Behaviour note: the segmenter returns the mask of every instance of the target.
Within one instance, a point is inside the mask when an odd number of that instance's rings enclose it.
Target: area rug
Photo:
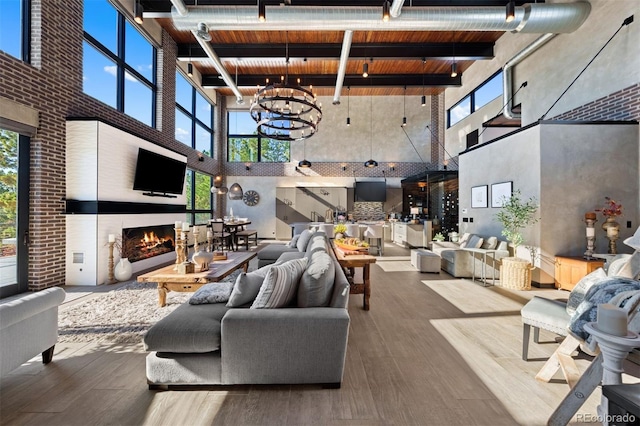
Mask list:
[[[131,282],[121,287],[68,307],[62,306],[59,311],[59,342],[77,343],[82,342],[127,343],[138,343],[142,341],[142,337],[151,326],[174,310],[183,303],[187,302],[193,293],[168,292],[165,307],[158,307],[158,292],[156,283],[145,283]],[[240,272],[235,272],[224,281],[233,281]]]

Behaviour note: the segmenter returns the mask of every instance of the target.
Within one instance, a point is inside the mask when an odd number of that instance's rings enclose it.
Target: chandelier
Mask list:
[[[267,79],[267,86],[258,89],[254,96],[250,109],[251,116],[257,124],[257,131],[259,135],[272,139],[286,141],[304,140],[312,136],[318,131],[318,125],[322,118],[321,103],[317,103],[317,97],[312,91],[312,86],[308,89],[301,86],[299,78],[296,85],[289,84],[288,77],[289,54],[287,40],[286,47],[286,72],[279,83],[269,84]]]

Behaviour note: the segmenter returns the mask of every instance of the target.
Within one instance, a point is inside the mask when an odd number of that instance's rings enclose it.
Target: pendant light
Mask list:
[[[402,125],[404,128],[407,124],[406,109],[406,86],[404,86],[403,103],[403,116]]]
[[[505,21],[508,23],[514,20],[515,18],[515,0],[511,0],[507,3],[506,8],[506,12]]]
[[[368,64],[365,59],[365,63],[363,65],[363,71],[362,76],[363,78],[367,78],[369,76],[368,71]]]
[[[453,62],[451,66],[451,77],[454,78],[458,75],[457,70],[457,65],[455,57],[455,42],[453,45]]]
[[[264,0],[258,0],[258,19],[261,23],[266,21],[266,6]]]
[[[310,161],[306,160],[306,141],[307,140],[303,141],[303,160],[302,160],[298,163],[298,167],[303,168],[310,168],[312,164],[311,163]]]
[[[373,121],[372,114],[373,116],[372,97],[374,96],[370,96],[371,101],[371,105],[370,126],[370,147],[371,159],[370,159],[364,163],[364,167],[370,168],[377,167],[378,163],[372,158],[373,136]]]
[[[243,190],[241,186],[237,183],[233,183],[229,189],[228,191],[228,195],[229,199],[234,200],[241,200],[243,196]]]
[[[426,59],[424,56],[422,59],[422,90],[421,105],[422,107],[426,106],[426,98],[424,90],[424,69],[426,61]]]
[[[382,18],[383,22],[388,22],[390,18],[390,4],[389,0],[385,0],[383,4]]]
[[[346,121],[346,125],[349,126],[350,126],[351,122],[350,117],[350,86],[348,86],[348,94],[347,98],[348,102],[348,115]]]

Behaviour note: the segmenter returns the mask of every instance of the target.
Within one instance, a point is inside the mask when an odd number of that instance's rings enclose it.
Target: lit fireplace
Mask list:
[[[129,261],[134,262],[170,252],[175,251],[174,237],[175,237],[174,225],[161,225],[157,226],[153,226],[123,229],[123,238],[130,252]]]

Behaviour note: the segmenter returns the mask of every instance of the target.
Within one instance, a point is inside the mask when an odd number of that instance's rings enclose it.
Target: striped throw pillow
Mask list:
[[[294,259],[272,267],[270,268],[265,277],[259,292],[250,309],[263,309],[280,308],[290,305],[296,295],[299,281],[307,265],[308,259],[306,258]]]

